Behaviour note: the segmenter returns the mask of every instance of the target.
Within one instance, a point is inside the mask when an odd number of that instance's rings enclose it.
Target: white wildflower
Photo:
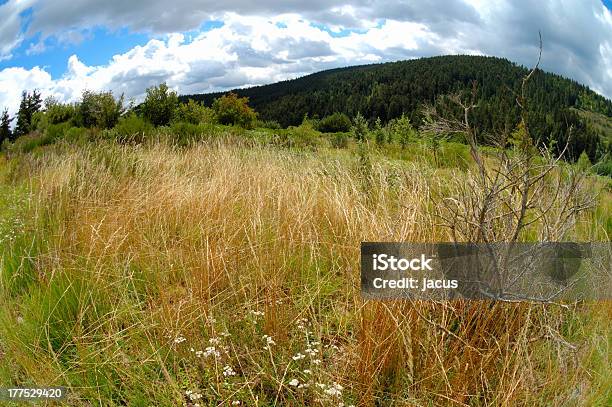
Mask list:
[[[208,356],[212,355],[219,358],[220,354],[214,346],[210,346],[205,349],[205,356]]]
[[[183,336],[179,336],[175,338],[174,341],[175,344],[179,344],[187,340],[185,339],[187,338],[181,337]]]
[[[305,354],[299,353],[297,354],[291,358],[296,361],[299,360],[303,359],[307,356],[303,355]]]
[[[266,341],[266,346],[264,346],[264,349],[269,350],[271,345],[276,345],[276,344],[272,337],[264,334],[262,338]]]
[[[223,375],[227,377],[230,376],[235,376],[236,374],[236,373],[231,366],[227,365],[223,368]]]
[[[188,396],[191,401],[197,400],[202,398],[202,395],[199,393],[195,392],[191,390],[186,390],[185,392],[186,396]]]
[[[288,384],[291,386],[297,387],[299,385],[299,381],[296,379],[292,379]]]
[[[341,396],[343,388],[344,387],[337,383],[334,383],[323,392],[331,396]]]

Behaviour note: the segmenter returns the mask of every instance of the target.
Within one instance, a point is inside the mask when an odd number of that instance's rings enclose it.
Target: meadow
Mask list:
[[[71,389],[67,398],[53,405],[78,406],[214,406],[218,405],[285,406],[604,406],[612,404],[610,302],[565,305],[479,301],[366,301],[360,297],[359,246],[361,241],[449,242],[451,233],[436,219],[432,196],[448,196],[474,172],[466,145],[446,141],[434,149],[422,143],[380,148],[373,143],[359,146],[339,136],[322,136],[302,127],[289,130],[245,129],[216,125],[168,136],[163,129],[144,142],[117,141],[104,132],[91,139],[77,134],[73,140],[41,140],[42,135],[22,138],[2,155],[0,166],[0,386],[62,385]],[[596,205],[581,215],[568,236],[579,241],[608,241],[612,229],[610,180],[591,175],[587,187],[596,195]]]

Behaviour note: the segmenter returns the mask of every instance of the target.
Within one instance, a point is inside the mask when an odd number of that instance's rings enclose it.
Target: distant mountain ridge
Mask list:
[[[494,57],[457,55],[453,56],[440,56],[388,63],[356,66],[326,70],[299,78],[256,87],[232,90],[239,95],[249,97],[250,103],[264,120],[274,120],[285,126],[300,124],[306,114],[312,117],[323,117],[339,111],[353,117],[358,111],[371,121],[379,117],[385,122],[406,113],[417,126],[421,120],[419,109],[423,103],[434,103],[439,95],[468,90],[474,80],[478,85],[479,108],[475,110],[473,120],[484,132],[493,133],[516,127],[519,119],[519,110],[515,100],[521,81],[528,69],[505,59]],[[585,116],[576,114],[576,109],[597,113],[612,120],[612,102],[576,81],[539,70],[533,77],[528,88],[530,126],[545,141],[564,142],[572,128],[571,154],[575,155],[584,150],[593,160],[603,155],[610,148],[596,127],[591,128]],[[194,99],[209,105],[216,98],[227,92],[180,96],[182,100]]]

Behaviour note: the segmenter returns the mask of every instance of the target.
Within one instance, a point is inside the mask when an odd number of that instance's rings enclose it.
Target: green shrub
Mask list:
[[[402,114],[402,116],[396,119],[391,120],[388,124],[387,127],[389,135],[389,142],[398,141],[404,149],[410,142],[416,141],[417,135],[416,131],[413,127],[408,117]]]
[[[283,127],[277,121],[271,120],[261,121],[263,120],[256,120],[254,124],[255,129],[256,128],[264,128],[268,129],[277,130],[281,129]]]
[[[318,122],[317,129],[321,132],[326,133],[349,132],[351,128],[351,121],[349,117],[345,114],[341,113],[335,113],[331,115],[324,118]]]
[[[339,132],[333,135],[330,140],[332,147],[337,148],[347,148],[348,146],[349,137],[347,133]]]
[[[293,141],[289,135],[289,130],[286,130],[273,134],[271,140],[271,144],[275,146],[287,148],[293,147]]]
[[[586,152],[584,150],[579,157],[576,163],[576,164],[580,170],[584,171],[588,171],[592,166],[592,164]]]
[[[70,127],[67,131],[66,129],[63,139],[71,143],[83,143],[89,139],[89,133],[88,129],[80,127]]]
[[[367,120],[358,112],[356,116],[353,121],[353,124],[351,128],[351,132],[354,138],[359,142],[363,142],[367,140],[369,131],[368,126]]]
[[[214,123],[216,120],[214,111],[210,108],[208,108],[191,99],[186,103],[179,104],[174,114],[173,121],[193,124],[208,123]]]
[[[173,141],[177,144],[183,146],[189,145],[189,144],[206,138],[211,132],[211,124],[201,123],[203,124],[197,124],[182,122],[176,122],[171,125],[169,130],[172,136]]]
[[[13,151],[19,151],[23,153],[27,153],[32,151],[39,147],[52,144],[60,140],[64,140],[70,143],[81,143],[87,141],[89,137],[90,130],[78,127],[72,127],[68,121],[63,123],[48,125],[45,131],[41,132],[34,132],[25,136],[23,136],[16,140],[9,149]]]
[[[43,133],[46,131],[50,124],[46,115],[43,111],[33,113],[31,120],[31,131],[37,131]]]
[[[142,113],[145,118],[155,126],[161,126],[169,124],[174,118],[178,104],[178,97],[176,92],[169,89],[166,83],[161,83],[163,84],[146,89],[146,97],[141,107]]]
[[[254,110],[248,106],[248,98],[244,97],[240,98],[234,93],[231,92],[215,100],[212,107],[215,112],[218,122],[225,125],[237,125],[249,129],[253,128],[257,116]]]
[[[388,138],[387,131],[382,125],[380,118],[377,118],[375,122],[374,129],[373,134],[374,132],[374,137],[376,144],[380,146],[386,143]]]
[[[125,142],[130,141],[141,142],[151,135],[154,129],[152,125],[148,122],[134,113],[131,113],[120,118],[112,133],[107,133],[108,136],[114,137],[119,141]]]
[[[5,146],[8,151],[27,153],[32,151],[39,147],[54,143],[56,140],[61,139],[65,136],[66,132],[70,127],[70,123],[62,123],[58,124],[48,125],[44,131],[35,131],[20,137],[15,140],[12,145],[7,145]]]
[[[289,130],[289,136],[291,140],[291,146],[300,148],[304,148],[312,150],[316,150],[320,147],[321,143],[320,133],[314,129],[311,125],[307,124],[303,124],[297,127],[291,127]]]
[[[437,165],[442,168],[455,168],[466,169],[471,161],[472,160],[469,151],[469,147],[464,144],[452,142],[441,142],[437,161]]]
[[[46,131],[46,133],[52,141],[61,138],[66,134],[67,130],[71,127],[69,123],[61,123],[59,124],[53,124],[49,125]]]
[[[112,92],[100,92],[98,93],[86,90],[83,93],[81,102],[78,108],[77,122],[80,126],[90,128],[108,129],[114,127],[125,110],[122,95],[119,99],[115,99]]]
[[[612,177],[612,159],[608,159],[601,161],[597,163],[593,166],[594,171],[599,175],[603,176]]]
[[[64,104],[59,102],[52,98],[47,98],[45,101],[45,114],[48,124],[56,124],[73,121],[77,117],[78,105],[72,104]]]

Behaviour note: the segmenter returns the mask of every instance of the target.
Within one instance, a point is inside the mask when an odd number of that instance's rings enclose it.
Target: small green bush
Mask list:
[[[78,106],[74,104],[66,104],[60,103],[52,99],[47,99],[45,102],[45,115],[49,124],[56,124],[73,121],[77,117]]]
[[[584,171],[588,171],[592,166],[592,164],[586,152],[587,151],[583,151],[579,157],[576,163],[576,164],[580,170]]]
[[[330,140],[332,147],[337,148],[346,148],[348,147],[349,137],[347,133],[342,132],[338,132],[333,135]]]
[[[468,146],[464,144],[452,142],[441,142],[437,161],[437,165],[442,168],[454,168],[467,169],[471,160]]]
[[[608,159],[601,161],[597,163],[593,166],[593,170],[599,175],[603,176],[612,177],[612,159]]]
[[[58,124],[48,125],[44,131],[35,131],[20,137],[15,140],[12,145],[7,145],[7,150],[12,151],[27,153],[32,151],[39,147],[51,144],[65,136],[66,132],[70,127],[70,123],[62,123]]]
[[[71,127],[64,133],[63,139],[71,143],[83,143],[89,140],[89,133],[88,129],[80,127]]]
[[[297,127],[290,127],[288,130],[288,136],[290,140],[290,145],[293,147],[310,149],[311,150],[315,150],[319,148],[321,143],[320,133],[310,126],[307,122]]]
[[[174,118],[179,103],[177,92],[170,90],[166,83],[161,83],[163,84],[146,89],[146,97],[141,106],[143,116],[151,123],[156,126],[161,126],[169,124]]]
[[[215,123],[215,114],[213,110],[198,103],[191,99],[186,103],[179,104],[175,112],[173,119],[174,122],[181,122],[193,124],[208,123]]]
[[[177,145],[185,146],[208,137],[211,132],[211,124],[197,124],[182,122],[176,122],[171,125],[169,129],[173,140]]]
[[[358,112],[353,120],[353,124],[351,128],[351,132],[354,138],[359,142],[365,142],[368,138],[369,132],[368,123],[366,119]]]
[[[62,138],[66,133],[70,127],[71,127],[69,123],[62,123],[58,124],[50,124],[47,128],[46,132],[45,132],[50,141],[56,140]]]
[[[108,136],[115,137],[118,141],[125,142],[133,141],[136,142],[142,142],[149,136],[152,134],[154,129],[152,125],[148,122],[134,113],[130,113],[119,120],[112,133],[107,133]]]
[[[342,113],[335,113],[331,115],[324,118],[318,122],[317,129],[321,132],[326,133],[349,132],[351,128],[351,120],[346,114]]]
[[[402,116],[398,118],[394,119],[389,122],[387,126],[389,137],[389,142],[398,141],[403,149],[410,143],[416,141],[417,137],[417,133],[411,123],[409,118],[406,115],[402,114]]]
[[[109,129],[115,126],[125,110],[122,95],[119,99],[115,99],[112,92],[94,92],[85,90],[83,93],[81,102],[78,108],[76,121],[80,126],[90,128]]]
[[[237,125],[249,129],[253,128],[257,115],[253,109],[248,106],[248,98],[244,97],[240,98],[234,93],[230,93],[219,98],[214,101],[212,106],[217,118],[218,122],[225,125]]]
[[[283,127],[277,121],[271,120],[261,121],[263,120],[256,120],[254,124],[255,129],[256,128],[264,128],[268,129],[277,130],[281,129]]]

